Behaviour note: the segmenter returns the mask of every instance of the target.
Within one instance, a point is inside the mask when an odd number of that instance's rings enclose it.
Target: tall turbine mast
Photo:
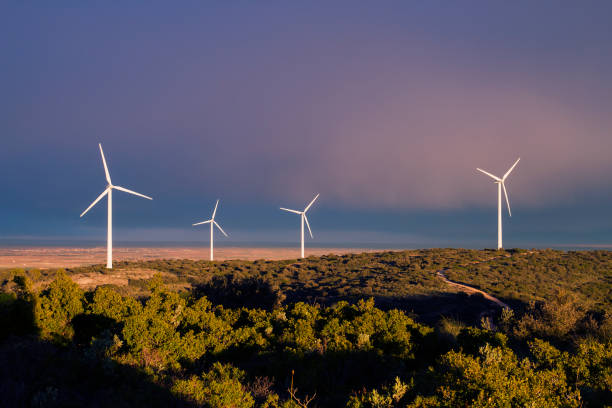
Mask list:
[[[512,216],[510,207],[508,197],[507,191],[505,185],[505,181],[509,175],[513,170],[521,159],[519,157],[507,172],[506,172],[502,178],[500,178],[484,170],[477,168],[477,170],[481,172],[494,179],[494,181],[498,186],[498,246],[497,248],[498,250],[503,248],[502,237],[502,189],[504,194],[510,218]]]
[[[194,226],[205,224],[210,224],[210,260],[213,261],[214,259],[214,252],[213,235],[214,225],[227,237],[228,236],[220,226],[215,220],[216,213],[219,202],[219,200],[217,200],[215,205],[211,219],[209,220],[192,224]]]
[[[281,207],[280,209],[284,211],[293,212],[291,213],[299,214],[301,219],[301,230],[300,234],[301,242],[301,258],[304,258],[304,225],[305,223],[312,239],[313,235],[307,218],[306,213],[316,200],[320,196],[317,194],[311,202],[307,205],[303,211],[299,211],[285,208]]]
[[[115,189],[151,200],[153,199],[147,196],[122,187],[113,185],[111,179],[101,144],[99,142],[99,148],[105,173],[107,183],[107,187],[79,217],[82,217],[96,204],[106,195],[108,207],[107,212],[107,268],[112,270],[112,190]]]

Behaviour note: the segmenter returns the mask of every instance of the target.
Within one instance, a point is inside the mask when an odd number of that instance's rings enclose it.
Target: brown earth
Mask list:
[[[106,260],[106,247],[86,248],[69,248],[37,247],[35,248],[0,248],[0,268],[38,268],[42,269],[75,267],[96,264],[104,264]],[[208,260],[210,255],[209,248],[204,247],[194,248],[113,248],[113,261],[127,261],[161,259],[177,259]],[[271,260],[294,259],[299,257],[299,248],[254,248],[220,247],[215,249],[215,260],[227,260],[232,259],[249,260],[264,259]],[[373,252],[376,250],[359,248],[308,248],[305,256],[319,256],[329,254],[335,254],[339,255],[349,253]]]
[[[437,275],[447,284],[457,289],[470,295],[477,293],[481,294],[485,298],[503,308],[510,308],[507,304],[495,297],[479,289],[460,283],[451,281],[447,278],[445,274],[445,270],[437,271]]]

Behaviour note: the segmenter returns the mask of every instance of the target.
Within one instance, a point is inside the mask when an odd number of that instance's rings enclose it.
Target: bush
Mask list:
[[[254,400],[252,396],[245,388],[241,382],[245,376],[244,372],[228,364],[215,363],[209,371],[203,373],[199,376],[193,376],[188,379],[176,381],[172,388],[174,393],[184,396],[200,405],[205,405],[212,408],[250,408],[254,406]]]
[[[76,316],[84,312],[84,292],[62,271],[58,271],[55,279],[46,291],[42,293],[36,306],[36,320],[43,336],[44,337],[51,338],[61,342],[71,339],[74,333],[72,326],[70,324],[72,319]]]
[[[518,321],[513,333],[519,338],[540,337],[559,340],[567,340],[568,334],[576,331],[581,320],[585,318],[586,312],[579,303],[575,295],[561,289],[553,299],[545,302],[530,302],[528,312]]]
[[[480,349],[478,357],[452,351],[443,356],[438,370],[440,374],[438,380],[440,384],[435,395],[437,402],[445,406],[498,407],[531,406],[544,408],[563,407],[578,407],[582,405],[580,393],[568,383],[564,371],[557,369],[537,369],[527,360],[519,360],[511,350],[500,347],[494,347],[487,344]],[[424,406],[420,400],[410,406]]]

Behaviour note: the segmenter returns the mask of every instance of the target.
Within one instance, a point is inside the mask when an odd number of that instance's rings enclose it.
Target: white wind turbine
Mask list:
[[[99,147],[105,172],[106,178],[108,184],[107,187],[79,217],[82,217],[97,203],[106,195],[108,196],[107,242],[107,268],[112,269],[112,190],[115,189],[151,200],[153,199],[147,196],[127,189],[123,187],[113,185],[109,173],[101,145],[99,143]]]
[[[220,226],[215,220],[215,217],[219,201],[220,200],[217,200],[213,212],[211,219],[206,221],[200,222],[191,225],[195,226],[209,223],[210,225],[210,260],[212,261],[214,260],[213,251],[213,234],[214,226],[216,226],[226,237],[228,236]]]
[[[303,211],[293,210],[281,207],[280,209],[286,211],[298,214],[301,216],[301,258],[304,258],[304,221],[308,228],[311,238],[314,238],[307,218],[306,213],[320,195],[318,193],[311,202],[307,205]]]
[[[494,182],[498,185],[498,249],[503,249],[502,242],[502,188],[503,190],[508,208],[509,215],[511,216],[511,212],[508,197],[507,191],[505,185],[505,180],[513,170],[520,160],[520,157],[517,160],[505,174],[502,178],[500,178],[486,171],[479,168],[477,170],[487,175],[495,180]]]

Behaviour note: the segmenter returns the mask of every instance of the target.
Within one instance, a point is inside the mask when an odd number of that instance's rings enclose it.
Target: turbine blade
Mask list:
[[[216,221],[213,221],[214,225],[227,237],[228,237],[228,233],[227,235],[225,232]]]
[[[99,144],[99,148],[101,155],[105,172],[106,178],[107,181],[109,185],[113,185],[112,184],[109,172],[103,151],[101,144],[100,142]]]
[[[319,194],[317,194],[314,198],[307,206],[304,210],[304,214],[308,210],[317,199],[319,196]]]
[[[218,199],[216,202],[212,216],[212,218],[210,219],[214,220],[216,213],[219,201]]]
[[[311,238],[314,238],[312,232],[307,218],[305,214],[303,214],[304,219],[306,223],[308,230],[310,234]]]
[[[194,226],[210,223],[214,220],[206,220],[208,221],[204,221],[192,224],[192,226]]]
[[[280,209],[286,211],[298,214],[302,214],[302,212],[281,207]]]
[[[81,218],[84,215],[97,203],[108,193],[109,189],[108,188],[104,190],[93,202],[80,216]]]
[[[477,170],[483,173],[496,180],[497,181],[503,181],[500,178],[486,171],[479,168],[477,168]]]
[[[504,174],[503,179],[504,181],[508,176],[513,170],[520,160],[520,158],[517,159],[517,160],[508,171]]]
[[[508,196],[504,181],[501,184],[504,192],[508,209],[510,218],[512,216],[509,202],[508,197]]]
[[[152,198],[148,196],[138,193],[120,186],[112,186],[112,188],[131,194],[142,197],[147,199],[152,200]]]

